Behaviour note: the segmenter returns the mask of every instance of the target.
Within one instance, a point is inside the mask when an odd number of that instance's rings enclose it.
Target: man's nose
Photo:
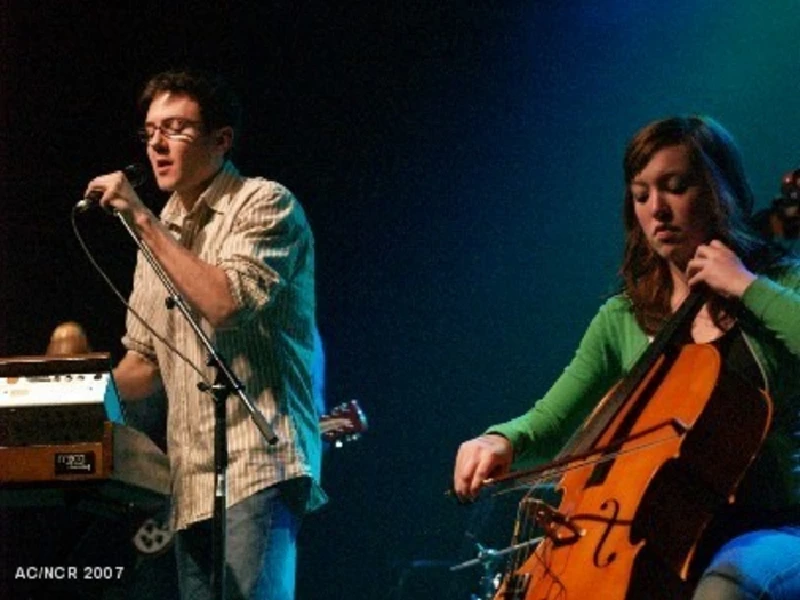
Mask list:
[[[166,137],[163,133],[160,127],[156,127],[153,131],[148,141],[148,145],[154,149],[160,148],[164,148],[167,146],[166,141]]]
[[[154,151],[158,152],[162,152],[168,149],[167,138],[162,133],[160,129],[156,129],[148,142],[148,146]]]

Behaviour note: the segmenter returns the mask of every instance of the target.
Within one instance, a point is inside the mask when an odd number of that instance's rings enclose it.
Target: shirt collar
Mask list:
[[[165,206],[161,216],[162,221],[168,224],[179,228],[187,215],[196,213],[207,208],[221,214],[224,213],[230,201],[234,187],[241,177],[237,169],[230,160],[226,160],[221,168],[211,181],[209,185],[201,194],[191,210],[187,212],[174,193],[170,197]],[[201,205],[206,206],[202,210]]]

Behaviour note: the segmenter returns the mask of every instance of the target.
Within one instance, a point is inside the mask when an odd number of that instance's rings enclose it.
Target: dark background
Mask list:
[[[149,74],[186,63],[220,71],[240,90],[246,108],[245,132],[236,162],[244,173],[277,179],[295,192],[308,212],[317,239],[318,321],[327,348],[329,405],[358,397],[372,426],[362,440],[328,456],[323,477],[332,502],[307,520],[300,544],[298,600],[406,598],[418,584],[432,597],[466,599],[480,573],[451,577],[439,563],[474,557],[474,539],[500,545],[510,534],[514,507],[458,507],[444,497],[457,445],[493,422],[517,415],[542,393],[567,361],[594,311],[613,287],[621,246],[621,158],[626,139],[647,121],[676,113],[701,112],[716,116],[739,139],[761,209],[778,193],[781,176],[798,164],[798,7],[794,1],[694,0],[624,2],[605,0],[385,2],[137,3],[86,1],[0,0],[0,355],[42,354],[52,329],[64,319],[82,322],[95,349],[121,356],[124,310],[86,260],[71,229],[70,211],[92,177],[145,157],[133,134],[139,125],[134,100]],[[117,222],[100,212],[80,215],[77,225],[96,258],[124,294],[129,291],[135,249]],[[165,199],[147,184],[143,193],[155,210]]]

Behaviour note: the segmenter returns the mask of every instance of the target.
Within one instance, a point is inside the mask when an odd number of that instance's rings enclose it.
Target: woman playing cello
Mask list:
[[[686,329],[686,344],[713,344],[727,369],[749,385],[765,390],[772,403],[772,419],[764,442],[737,487],[734,503],[717,513],[704,529],[694,552],[690,581],[694,600],[777,599],[800,598],[800,270],[800,264],[754,232],[748,224],[754,202],[736,145],[728,132],[711,118],[694,116],[659,120],[644,127],[629,141],[624,160],[625,193],[624,198],[625,249],[621,270],[623,290],[603,304],[587,329],[572,361],[544,397],[522,416],[489,428],[483,435],[463,443],[457,451],[453,487],[462,500],[474,499],[487,479],[503,475],[514,466],[552,458],[613,385],[623,377],[664,324],[693,290],[704,289],[710,293]]]

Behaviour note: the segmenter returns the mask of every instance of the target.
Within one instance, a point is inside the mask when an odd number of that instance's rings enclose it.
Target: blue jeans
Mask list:
[[[800,527],[786,527],[756,530],[735,537],[722,546],[715,554],[702,576],[693,596],[693,600],[797,600],[800,596]]]
[[[276,487],[262,491],[226,509],[226,600],[290,600],[294,598],[296,560],[296,538],[301,519],[287,506]],[[212,584],[213,560],[213,521],[205,520],[176,533],[175,544],[180,595],[182,600],[214,600]]]

